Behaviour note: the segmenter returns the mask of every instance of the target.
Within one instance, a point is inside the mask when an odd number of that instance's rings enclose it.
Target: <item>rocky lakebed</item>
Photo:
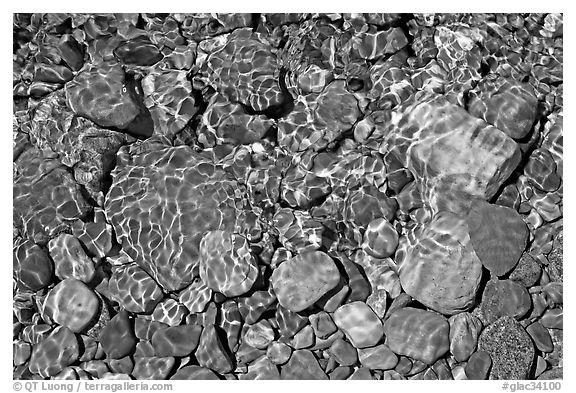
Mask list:
[[[195,379],[400,380],[563,379],[563,14],[49,14],[13,14],[13,379]]]

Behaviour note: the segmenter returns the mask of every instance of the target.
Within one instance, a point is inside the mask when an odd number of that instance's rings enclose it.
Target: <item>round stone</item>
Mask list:
[[[539,262],[537,262],[528,252],[524,252],[521,257],[518,263],[511,273],[509,277],[510,280],[520,283],[526,287],[530,287],[536,284],[540,278],[542,274],[542,269]]]
[[[280,304],[281,305],[291,311],[298,312],[303,310],[309,307],[337,285],[340,280],[340,274],[336,265],[332,259],[325,253],[318,251],[313,251],[301,254],[281,264],[276,268],[272,274],[271,279],[272,286]]]
[[[478,349],[487,352],[492,360],[492,367],[489,375],[489,379],[527,379],[533,363],[535,359],[535,353],[534,346],[530,337],[526,332],[520,323],[510,316],[504,316],[484,329],[479,338]]]
[[[281,365],[286,363],[289,359],[292,353],[292,349],[285,343],[277,341],[270,343],[267,349],[266,355],[271,362],[277,365]]]
[[[394,227],[389,222],[383,218],[379,218],[370,222],[364,234],[364,238],[363,247],[366,252],[377,258],[385,258],[393,255],[398,245],[398,234]]]
[[[49,285],[52,279],[54,267],[46,252],[30,240],[24,240],[15,246],[13,252],[13,271],[16,279],[26,287],[34,291],[39,290]]]
[[[71,330],[66,327],[57,327],[47,338],[38,344],[34,345],[29,364],[30,372],[37,374],[45,378],[56,375],[69,365],[77,361],[79,354],[79,346],[77,338]]]
[[[169,356],[180,357],[187,356],[196,349],[199,343],[202,327],[199,325],[181,325],[160,329],[158,329],[153,335],[151,340],[156,356],[165,357]]]
[[[134,263],[120,266],[114,270],[109,281],[109,288],[113,298],[126,310],[135,313],[145,313],[153,311],[158,302],[162,299],[163,295],[161,290],[157,283],[142,269]]]
[[[210,288],[223,294],[228,297],[232,297],[241,295],[247,292],[253,285],[258,275],[258,267],[256,259],[252,254],[250,250],[250,246],[246,238],[242,236],[229,231],[215,230],[207,233],[202,239],[200,243],[200,276],[205,284]]]
[[[82,282],[73,278],[69,278],[62,281],[53,288],[49,293],[44,302],[43,310],[46,315],[59,324],[68,327],[72,332],[79,333],[83,331],[98,317],[100,308],[100,301],[94,292]]]
[[[118,314],[111,319],[101,332],[100,339],[100,343],[107,356],[112,359],[119,359],[128,355],[134,351],[137,341],[132,324],[128,317],[128,313],[124,310],[121,310]]]
[[[346,336],[356,348],[364,348],[373,346],[379,342],[383,335],[383,330],[382,323],[378,317],[369,306],[362,302],[358,301],[340,306],[334,313],[334,321],[338,328],[343,331]]]
[[[530,295],[526,288],[522,285],[510,280],[492,280],[487,283],[483,293],[480,308],[483,316],[487,324],[491,323],[503,316],[508,315],[518,319],[524,316],[530,309],[532,305],[532,300]]]
[[[274,339],[275,334],[273,329],[269,322],[265,320],[262,320],[253,325],[250,326],[244,335],[243,340],[249,345],[255,348],[260,349],[266,349],[268,346]]]
[[[407,235],[406,240],[402,242],[396,254],[396,261],[399,267],[399,276],[401,285],[405,292],[426,306],[443,314],[452,315],[471,308],[475,303],[476,293],[479,287],[482,271],[482,265],[473,249],[465,220],[449,212],[442,212],[435,215],[431,222],[417,225]]]
[[[449,350],[450,341],[449,338],[449,323],[444,317],[434,312],[417,309],[409,307],[405,307],[397,310],[391,314],[389,318],[384,322],[384,331],[386,338],[386,344],[396,354],[410,357],[428,364],[432,364]]]
[[[483,201],[474,201],[471,206],[466,219],[473,249],[484,266],[495,276],[501,276],[509,272],[515,267],[526,247],[528,236],[528,229],[521,216],[513,209],[501,206],[493,205]]]
[[[398,362],[398,358],[396,354],[389,349],[385,344],[381,344],[374,347],[362,349],[359,349],[358,352],[360,362],[363,366],[368,368],[372,370],[388,370],[392,369],[396,366]]]
[[[55,265],[55,275],[61,279],[74,278],[86,283],[90,282],[94,276],[95,272],[95,268],[92,259],[87,256],[78,240],[74,236],[63,233],[56,238],[51,240],[48,245],[51,257]]]

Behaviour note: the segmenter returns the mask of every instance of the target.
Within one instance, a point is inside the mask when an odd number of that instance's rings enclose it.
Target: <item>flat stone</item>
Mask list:
[[[47,253],[33,242],[29,240],[24,240],[16,243],[13,252],[13,271],[16,279],[26,287],[34,291],[39,290],[49,285],[52,279],[54,268]]]
[[[394,368],[398,362],[398,358],[385,344],[381,344],[374,347],[367,348],[358,350],[358,355],[360,362],[363,366],[373,370],[389,370]]]
[[[209,369],[201,366],[192,365],[180,368],[169,380],[220,380],[216,373]]]
[[[276,268],[272,274],[271,279],[272,286],[280,304],[284,307],[292,311],[297,312],[301,311],[309,307],[322,297],[326,293],[337,285],[340,279],[340,274],[336,265],[328,255],[319,251],[312,251],[297,256],[281,264]]]
[[[328,380],[327,376],[320,366],[317,360],[311,352],[307,350],[296,350],[292,355],[288,363],[281,368],[281,379],[286,380]]]
[[[477,201],[471,204],[470,210],[466,218],[469,230],[472,247],[483,265],[495,276],[501,276],[509,272],[515,267],[526,247],[528,236],[528,229],[522,218],[515,210],[502,206],[492,205],[486,202]]]
[[[487,352],[481,351],[477,351],[472,354],[469,359],[465,367],[465,371],[466,377],[470,380],[484,380],[488,379],[488,378],[492,364],[491,356]]]
[[[221,342],[215,327],[214,325],[209,325],[204,327],[200,339],[199,345],[195,353],[199,365],[206,367],[221,374],[225,374],[233,370],[233,364],[229,354]]]
[[[478,337],[482,329],[482,322],[472,314],[465,312],[451,316],[448,320],[450,327],[450,351],[456,360],[460,362],[465,362],[476,349],[477,345]]]
[[[385,343],[395,354],[407,356],[421,361],[427,364],[432,364],[449,350],[450,341],[449,338],[449,325],[447,320],[439,314],[429,311],[421,310],[409,307],[405,307],[397,310],[384,322],[384,332],[386,339]]]
[[[133,263],[131,264],[123,265],[116,268],[113,272],[108,285],[113,298],[126,310],[135,313],[143,313],[152,312],[163,296],[161,289],[158,284],[142,269]]]
[[[200,276],[205,284],[210,288],[223,294],[228,297],[232,297],[241,295],[245,293],[252,287],[258,275],[258,271],[257,262],[250,250],[249,244],[246,238],[228,231],[215,230],[207,233],[202,239],[200,246]]]
[[[537,348],[541,351],[546,353],[554,351],[554,346],[550,335],[548,331],[540,322],[537,321],[526,327],[526,332],[529,334]]]
[[[175,361],[174,357],[134,357],[135,363],[132,375],[135,379],[144,380],[157,380],[166,379],[174,367]]]
[[[179,326],[173,326],[157,330],[151,338],[151,342],[154,348],[155,355],[161,357],[166,357],[170,356],[175,357],[182,357],[190,355],[198,346],[202,329],[202,327],[198,325],[181,325]]]
[[[482,315],[486,322],[486,324],[490,324],[499,318],[507,315],[519,319],[526,315],[532,305],[532,300],[529,293],[524,286],[513,281],[509,280],[492,280],[487,283],[483,293],[480,308]]]
[[[409,232],[398,249],[396,256],[401,284],[404,291],[421,303],[443,314],[452,315],[470,308],[475,304],[476,293],[479,287],[482,271],[482,265],[473,249],[468,230],[465,220],[449,212],[441,212],[433,217],[431,222],[417,225]]]
[[[109,358],[116,359],[122,358],[132,353],[135,349],[137,341],[132,324],[128,317],[128,313],[124,310],[122,310],[109,321],[101,332],[100,337],[100,343],[104,351]]]
[[[356,348],[364,348],[373,346],[379,342],[383,335],[382,323],[378,317],[371,308],[362,302],[357,301],[340,306],[333,315],[334,321],[338,327],[344,332],[346,336]]]
[[[73,278],[68,278],[57,284],[49,293],[44,302],[43,309],[44,313],[61,325],[65,326],[75,333],[79,333],[85,330],[92,323],[97,319],[100,311],[100,301],[93,291],[82,282]]]
[[[520,323],[510,316],[504,316],[499,319],[485,328],[480,335],[478,346],[479,350],[487,352],[492,360],[492,367],[490,372],[489,379],[527,379],[535,358],[534,344]]]
[[[95,269],[94,262],[85,253],[80,243],[74,236],[65,233],[60,235],[56,238],[49,241],[48,245],[51,257],[55,265],[55,275],[61,279],[74,278],[83,282],[87,283],[91,281],[95,274]]]
[[[77,339],[73,332],[66,327],[57,327],[45,340],[33,346],[32,354],[31,355],[29,365],[30,372],[38,374],[42,377],[47,378],[58,374],[67,366],[76,362],[79,356],[79,344]]]

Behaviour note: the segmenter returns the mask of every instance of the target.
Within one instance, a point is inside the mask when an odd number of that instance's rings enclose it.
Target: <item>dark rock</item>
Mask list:
[[[111,319],[101,332],[100,339],[100,343],[105,353],[112,359],[120,359],[130,354],[134,351],[137,341],[132,324],[128,317],[128,313],[124,310],[121,310],[118,314]]]
[[[477,351],[470,357],[465,367],[465,372],[468,379],[473,380],[484,380],[488,379],[488,378],[492,364],[491,356],[487,352],[481,351]]]
[[[297,350],[292,355],[288,363],[281,368],[281,379],[286,380],[324,380],[329,378],[320,367],[317,360],[311,352],[307,350]]]

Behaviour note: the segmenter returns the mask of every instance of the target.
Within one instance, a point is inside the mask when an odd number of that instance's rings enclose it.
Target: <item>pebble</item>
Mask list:
[[[32,350],[32,346],[28,343],[23,341],[15,341],[13,344],[13,354],[14,352],[13,361],[13,365],[18,366],[24,364],[28,361],[31,355]]]
[[[336,339],[332,344],[329,349],[330,356],[334,358],[340,365],[345,366],[351,366],[355,364],[358,360],[358,353],[356,349],[353,345],[346,341],[342,339]]]
[[[200,366],[206,367],[221,374],[225,374],[231,372],[233,369],[233,364],[229,354],[224,346],[221,342],[217,331],[214,325],[205,326],[201,334],[199,344],[195,354]]]
[[[526,327],[526,331],[530,336],[535,344],[537,349],[544,353],[551,352],[555,349],[550,335],[548,331],[540,322],[537,321]]]
[[[171,326],[175,326],[180,325],[185,317],[188,313],[188,310],[185,306],[173,299],[165,299],[157,304],[151,316],[153,320],[159,322],[164,323]]]
[[[311,325],[314,330],[315,336],[321,339],[325,339],[337,331],[337,328],[329,314],[325,312],[321,311],[320,313],[309,315],[309,320]]]
[[[135,349],[137,341],[134,331],[132,323],[129,319],[128,313],[124,310],[122,310],[109,321],[100,334],[100,343],[107,356],[112,359],[120,359],[132,353]]]
[[[421,310],[410,307],[406,307],[398,310],[391,314],[389,318],[384,322],[384,332],[386,339],[385,343],[392,351],[398,355],[408,356],[414,359],[419,360],[427,364],[432,364],[449,350],[450,341],[449,338],[449,325],[447,320],[442,316],[434,312]]]
[[[379,342],[383,335],[382,323],[378,317],[371,308],[362,302],[357,301],[340,306],[333,315],[334,321],[338,328],[343,331],[346,336],[356,348],[364,348],[373,346]]]
[[[393,255],[398,245],[398,241],[399,239],[398,234],[393,226],[389,222],[382,218],[380,218],[370,222],[364,234],[364,240],[362,245],[366,252],[377,258],[385,258]]]
[[[213,291],[209,288],[206,285],[201,279],[195,280],[180,293],[179,298],[179,302],[183,304],[191,313],[199,313],[204,311],[207,305],[212,298]]]
[[[482,329],[482,322],[476,317],[470,313],[464,312],[453,316],[448,319],[450,327],[450,351],[456,360],[460,362],[465,362],[476,349],[478,337]]]
[[[465,368],[465,372],[467,379],[472,380],[484,380],[488,379],[488,378],[492,364],[492,361],[489,353],[482,351],[478,351],[473,353],[466,364]]]
[[[249,345],[259,349],[266,349],[270,343],[274,340],[275,334],[273,329],[269,322],[265,320],[262,320],[253,325],[250,326],[243,336],[243,340]]]
[[[166,379],[174,367],[175,361],[174,357],[144,357],[134,356],[134,368],[131,375],[136,379],[141,380],[157,380]]]
[[[42,377],[47,378],[58,374],[66,367],[74,363],[79,358],[80,350],[78,340],[72,331],[66,327],[57,327],[46,339],[33,346],[29,364],[29,368],[32,373],[38,374]]]
[[[524,286],[513,281],[509,280],[492,280],[487,283],[482,296],[480,307],[481,315],[485,320],[485,324],[489,324],[501,317],[507,315],[511,316],[519,320],[526,315],[532,305],[532,300],[530,295]]]
[[[116,268],[113,272],[108,285],[113,297],[125,310],[136,313],[145,313],[152,312],[163,296],[161,289],[156,283],[145,271],[135,264],[131,264],[123,265]]]
[[[95,275],[95,268],[93,260],[87,256],[78,240],[73,236],[65,233],[60,235],[56,238],[51,240],[48,244],[50,255],[55,265],[55,272],[56,276],[63,280],[67,278],[74,278],[88,284]]]
[[[284,343],[279,341],[271,342],[267,348],[266,355],[270,360],[273,364],[280,365],[285,364],[289,359],[291,357],[292,351],[291,347]]]
[[[44,288],[49,285],[52,279],[54,268],[52,263],[46,252],[31,240],[23,240],[14,247],[13,258],[13,271],[18,281],[31,290],[36,291]]]
[[[366,348],[358,350],[358,355],[360,362],[363,366],[373,370],[388,370],[393,369],[398,363],[398,358],[385,344],[381,344],[374,347]]]
[[[249,243],[245,237],[226,231],[217,230],[209,232],[203,237],[200,246],[200,263],[199,267],[201,280],[211,289],[221,293],[228,297],[232,297],[241,295],[247,292],[253,285],[258,275],[257,261],[250,251]]]
[[[546,328],[551,329],[558,329],[563,330],[563,309],[559,308],[554,308],[546,310],[542,317],[540,321],[542,325]]]
[[[450,315],[467,310],[475,304],[476,293],[479,287],[482,271],[482,264],[472,247],[465,219],[448,212],[441,212],[434,217],[431,222],[415,226],[407,235],[406,239],[399,247],[396,257],[401,285],[405,292],[421,303],[438,312]]]
[[[281,369],[281,379],[286,380],[327,380],[328,378],[324,371],[323,371],[313,353],[308,350],[295,350],[293,353],[289,361]]]
[[[515,268],[514,268],[510,274],[509,279],[516,282],[520,283],[526,287],[531,287],[535,285],[541,277],[542,273],[542,269],[539,263],[528,253],[524,252]]]
[[[154,352],[156,356],[165,357],[182,357],[190,355],[198,346],[201,337],[202,327],[198,325],[181,325],[179,326],[172,326],[156,330],[151,339],[152,346],[154,347]]]
[[[340,274],[336,265],[328,255],[319,251],[312,251],[297,256],[281,264],[276,268],[272,274],[271,279],[272,286],[280,304],[290,311],[299,312],[309,307],[337,285],[340,279]]]
[[[348,379],[349,380],[373,380],[372,374],[368,368],[364,367],[358,367]]]
[[[240,380],[280,380],[280,374],[275,364],[269,360],[265,355],[248,365],[248,372],[245,374],[240,374],[239,377]]]
[[[180,368],[169,380],[220,380],[217,374],[208,368],[203,367],[195,365],[191,365]]]
[[[503,316],[485,328],[480,335],[478,347],[480,351],[487,352],[492,360],[492,367],[489,375],[489,379],[527,379],[535,358],[534,346],[530,337],[526,332],[520,323],[510,316]]]
[[[472,246],[484,266],[495,276],[503,276],[515,267],[526,247],[528,236],[528,229],[521,216],[515,210],[502,206],[492,205],[486,202],[474,202],[466,218],[469,230]]]
[[[72,332],[79,333],[87,329],[89,325],[97,320],[100,310],[100,301],[92,290],[79,280],[72,278],[67,278],[56,285],[49,293],[44,302],[43,309],[45,314],[59,324],[68,327]]]
[[[309,325],[307,325],[297,333],[294,336],[289,342],[291,346],[295,349],[300,349],[309,348],[313,346],[315,342],[315,336],[313,328]]]

